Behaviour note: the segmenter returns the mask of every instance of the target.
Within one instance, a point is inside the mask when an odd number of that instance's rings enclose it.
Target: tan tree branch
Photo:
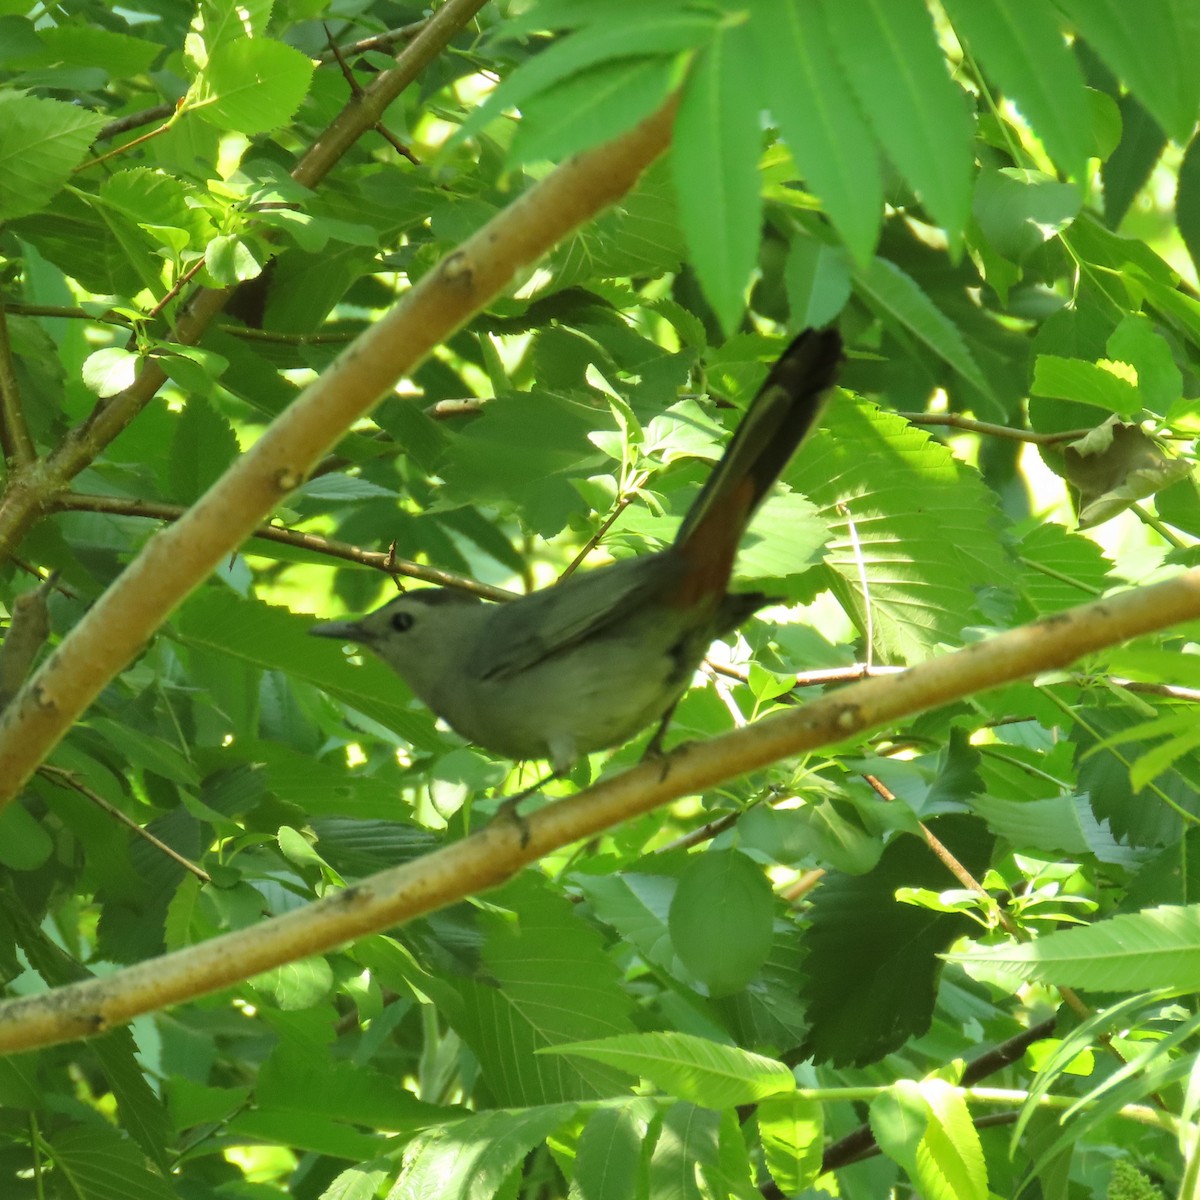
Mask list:
[[[156,534],[65,639],[0,718],[0,806],[13,799],[38,764],[100,691],[142,648],[168,614],[302,482],[320,456],[400,378],[561,239],[624,194],[668,144],[674,116],[673,101],[636,127],[610,143],[567,161],[504,210],[421,279],[395,307],[332,363],[178,522]]]
[[[648,762],[572,797],[552,803],[521,821],[498,821],[479,832],[410,863],[391,868],[288,914],[124,969],[104,979],[93,979],[40,995],[0,1003],[0,1054],[98,1034],[138,1015],[219,990],[255,974],[422,915],[499,884],[535,860],[677,798],[696,793],[790,755],[842,741],[925,710],[1048,669],[1065,667],[1087,653],[1200,616],[1200,568],[1165,582],[1088,603],[920,664],[899,676],[865,679],[797,710],[778,714],[709,742],[689,745],[660,760]]]

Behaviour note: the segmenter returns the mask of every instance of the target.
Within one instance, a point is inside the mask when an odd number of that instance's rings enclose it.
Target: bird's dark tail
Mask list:
[[[694,538],[706,542],[714,538],[730,542],[733,553],[747,524],[819,415],[825,395],[835,383],[842,358],[842,341],[836,329],[807,329],[799,334],[779,357],[747,411],[726,450],[681,524],[675,546],[685,550]]]

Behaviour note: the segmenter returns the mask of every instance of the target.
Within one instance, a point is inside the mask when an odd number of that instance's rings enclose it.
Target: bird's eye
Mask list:
[[[414,625],[414,618],[411,613],[402,611],[394,614],[391,618],[390,623],[393,630],[399,633],[407,632]]]

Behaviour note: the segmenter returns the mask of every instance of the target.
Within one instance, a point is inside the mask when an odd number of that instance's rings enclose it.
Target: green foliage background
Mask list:
[[[441,729],[385,669],[305,636],[313,616],[362,611],[394,592],[385,555],[503,588],[545,585],[596,537],[595,560],[663,546],[789,330],[837,321],[849,346],[843,388],[748,537],[738,576],[787,598],[741,631],[679,707],[673,737],[703,739],[875,667],[898,667],[1196,564],[1200,509],[1193,468],[1200,415],[1200,142],[1200,10],[1186,0],[941,0],[502,0],[486,5],[311,188],[288,174],[350,102],[428,22],[421,6],[392,0],[36,5],[0,0],[0,425],[7,472],[0,510],[25,504],[0,565],[6,607],[49,571],[52,646],[153,534],[198,498],[319,371],[457,244],[563,158],[618,134],[680,93],[672,149],[616,207],[556,248],[383,401],[106,690],[0,821],[0,976],[10,996],[37,993],[246,927],[465,835],[530,774]],[[0,1195],[22,1197],[544,1197],[1196,1195],[1197,1036],[1200,656],[1189,625],[737,780],[546,860],[490,894],[91,1039],[0,1059]],[[42,471],[151,365],[167,375],[158,396],[64,480]],[[197,345],[172,333],[199,287],[231,293]],[[585,764],[563,791],[637,761],[646,739]]]

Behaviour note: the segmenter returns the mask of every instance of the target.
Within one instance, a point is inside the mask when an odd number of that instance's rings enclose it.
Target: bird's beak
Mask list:
[[[371,640],[369,635],[358,621],[332,621],[318,624],[308,630],[309,635],[340,639],[344,642],[365,642]]]

